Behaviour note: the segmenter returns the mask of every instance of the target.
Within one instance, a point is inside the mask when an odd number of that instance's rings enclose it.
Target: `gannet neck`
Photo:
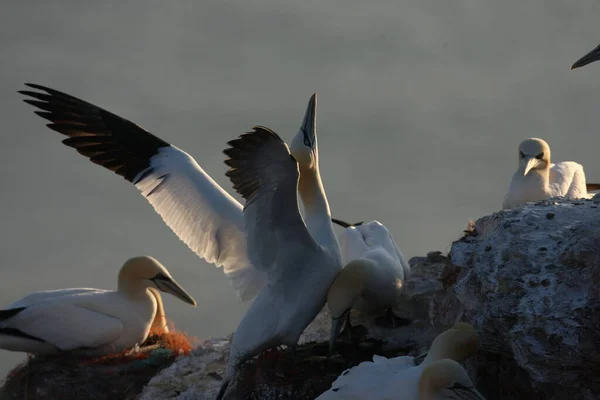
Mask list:
[[[300,177],[298,185],[298,190],[304,211],[304,219],[309,231],[316,241],[322,246],[333,251],[341,260],[341,254],[337,237],[334,231],[331,219],[331,213],[329,205],[318,169],[310,168],[300,168]]]
[[[418,382],[419,394],[419,400],[436,400],[440,398],[440,395],[443,390],[449,390],[457,394],[459,398],[464,398],[485,400],[483,396],[477,391],[468,375],[461,365],[454,360],[444,359],[435,362],[425,367],[422,372]]]
[[[148,290],[151,286],[149,281],[147,282],[137,279],[124,279],[118,281],[118,292],[133,300],[140,300],[148,298],[152,296]]]
[[[157,289],[150,287],[148,290],[155,300],[157,305],[155,317],[152,323],[150,331],[154,333],[168,333],[169,331],[168,323],[161,294]]]
[[[437,336],[433,342],[427,356],[422,364],[426,366],[436,361],[444,359],[451,359],[460,362],[477,352],[478,344],[478,338],[475,329],[471,326],[465,323],[461,323]]]
[[[351,261],[340,271],[328,290],[327,301],[332,317],[338,318],[349,309],[352,308],[358,299],[362,294],[370,278],[375,272],[377,265],[372,261],[364,258],[360,258]]]
[[[522,177],[522,181],[527,181],[531,185],[536,185],[546,190],[549,186],[550,170],[549,166],[541,169],[533,169],[527,172],[527,175],[523,175],[524,171],[524,167],[520,166],[517,172],[518,176]]]

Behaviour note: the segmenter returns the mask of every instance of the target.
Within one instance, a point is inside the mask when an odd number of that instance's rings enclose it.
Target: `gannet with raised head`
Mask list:
[[[119,273],[117,291],[87,288],[66,289],[37,292],[31,294],[0,311],[0,348],[12,351],[47,354],[66,352],[95,356],[116,353],[143,342],[152,327],[156,328],[165,324],[164,311],[158,290],[171,294],[185,302],[195,306],[196,302],[171,276],[165,267],[152,257],[144,256],[130,259],[122,267]]]
[[[401,398],[405,400],[477,399],[485,400],[483,396],[476,390],[472,382],[462,367],[457,363],[476,353],[478,344],[476,332],[470,324],[458,323],[452,328],[437,336],[424,360],[420,365],[416,365],[414,358],[408,356],[388,358],[375,355],[372,362],[364,362],[342,373],[332,385],[330,389],[319,396],[316,400],[388,400]]]
[[[296,160],[280,137],[268,128],[256,126],[252,132],[241,135],[239,139],[228,142],[231,147],[224,151],[229,158],[224,162],[231,167],[226,174],[231,180],[236,191],[245,198],[244,215],[249,257],[253,265],[266,273],[268,278],[268,285],[263,288],[237,327],[232,340],[226,373],[217,398],[237,398],[234,385],[229,385],[236,373],[240,364],[267,349],[283,344],[294,348],[302,332],[324,306],[328,288],[341,268],[341,257],[332,226],[326,230],[332,232],[334,247],[320,245],[308,229],[300,213],[298,202],[299,168]],[[314,204],[321,215],[313,215],[312,224],[318,227],[320,232],[331,222],[326,197],[321,185],[316,185],[314,195],[317,199]]]
[[[404,284],[410,273],[410,268],[409,264],[397,246],[389,231],[384,225],[377,221],[352,225],[334,218],[334,222],[346,228],[339,238],[340,245],[344,267],[340,272],[328,290],[327,303],[332,319],[330,342],[330,351],[334,350],[335,342],[345,321],[346,329],[350,329],[350,311],[358,302],[358,307],[370,311],[387,309],[392,328],[403,323],[393,314],[392,309],[397,303]]]
[[[600,45],[599,45],[595,47],[595,48],[579,59],[571,66],[571,70],[582,67],[596,61],[600,60]]]
[[[529,138],[519,144],[519,166],[513,177],[503,203],[503,209],[515,208],[527,202],[537,201],[557,197],[565,197],[571,199],[588,198],[588,190],[600,190],[600,184],[586,184],[585,174],[582,165],[570,161],[553,164],[550,157],[550,147],[544,140],[537,138]]]
[[[36,114],[50,121],[49,128],[70,137],[63,140],[64,144],[75,149],[94,163],[102,166],[120,175],[135,185],[176,235],[193,251],[200,257],[224,270],[238,296],[245,301],[251,300],[266,284],[266,274],[251,264],[247,253],[242,206],[211,178],[189,154],[129,121],[94,105],[59,91],[36,84],[26,84],[37,91],[19,91],[30,98],[23,101],[40,109]],[[291,145],[292,154],[298,159],[301,173],[299,188],[308,228],[320,244],[336,247],[337,241],[331,227],[321,221],[320,214],[324,208],[329,213],[329,206],[317,195],[323,189],[318,167],[318,155],[316,131],[316,93],[310,99],[301,127]]]

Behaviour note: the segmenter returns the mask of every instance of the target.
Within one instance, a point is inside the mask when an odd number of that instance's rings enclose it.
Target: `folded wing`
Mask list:
[[[64,302],[55,302],[49,301],[26,308],[10,318],[0,323],[0,328],[8,328],[23,333],[28,336],[51,344],[64,351],[87,348],[93,348],[112,343],[120,337],[124,329],[122,322],[118,319],[93,310]]]

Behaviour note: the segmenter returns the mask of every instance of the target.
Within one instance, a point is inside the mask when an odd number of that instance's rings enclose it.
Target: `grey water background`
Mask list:
[[[570,72],[569,65],[600,42],[597,1],[519,0],[296,1],[250,0],[84,2],[33,0],[0,4],[0,151],[1,169],[0,307],[32,291],[70,287],[115,288],[118,268],[130,256],[149,254],[160,260],[200,303],[196,310],[165,294],[167,315],[182,329],[201,339],[231,333],[247,307],[238,300],[220,270],[198,258],[171,232],[133,186],[60,144],[62,136],[48,129],[16,92],[28,81],[56,88],[101,106],[135,122],[193,155],[203,168],[231,193],[221,152],[226,142],[257,124],[267,125],[289,140],[296,133],[311,93],[319,92],[318,122],[321,172],[334,216],[352,221],[377,219],[387,225],[407,258],[449,248],[470,220],[498,210],[517,161],[517,144],[526,137],[542,137],[551,144],[553,160],[575,160],[584,164],[590,182],[600,181],[598,121],[600,64]],[[0,376],[4,376],[24,356],[0,350]]]

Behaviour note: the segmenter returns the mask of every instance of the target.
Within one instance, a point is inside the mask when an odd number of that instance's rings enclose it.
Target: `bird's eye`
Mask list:
[[[542,160],[544,156],[544,153],[543,152],[537,155],[536,156],[535,158],[539,160]]]
[[[521,150],[519,153],[520,158],[524,158],[525,156],[525,155]]]

